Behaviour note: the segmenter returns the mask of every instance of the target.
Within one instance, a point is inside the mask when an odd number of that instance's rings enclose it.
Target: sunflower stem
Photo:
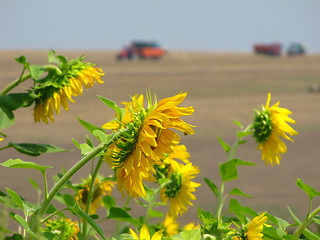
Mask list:
[[[310,223],[313,219],[320,211],[320,206],[317,208],[308,216],[306,218],[300,225],[296,230],[293,235],[294,236],[298,238],[300,237],[302,233],[305,229]]]
[[[26,74],[24,74],[26,68],[24,68],[21,74],[21,76],[9,84],[4,88],[1,90],[0,95],[0,96],[5,95],[9,92],[14,88],[16,87],[23,82],[32,77],[30,72]],[[54,71],[59,75],[63,74],[62,73],[61,70],[57,67],[53,65],[44,65],[43,68],[46,71]]]
[[[91,182],[89,191],[88,196],[86,202],[86,207],[85,211],[87,215],[89,215],[91,206],[91,201],[92,201],[95,190],[95,180],[102,165],[103,161],[102,158],[104,157],[100,157],[98,162],[93,173],[91,178]],[[87,221],[84,220],[83,225],[83,236],[87,237],[86,236],[87,234],[87,225],[88,225]]]
[[[70,169],[69,170],[53,187],[49,193],[47,199],[45,199],[40,208],[39,211],[30,225],[31,225],[31,230],[33,231],[38,228],[38,226],[37,222],[41,221],[55,195],[56,195],[68,180],[77,172],[87,163],[112,143],[118,139],[123,135],[121,134],[125,134],[125,130],[117,132],[107,143],[101,143],[90,152],[86,155]],[[28,239],[32,239],[32,235],[31,237],[30,235]]]

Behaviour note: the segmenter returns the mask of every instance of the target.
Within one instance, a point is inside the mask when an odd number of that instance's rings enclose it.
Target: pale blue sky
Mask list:
[[[291,42],[300,42],[306,45],[308,52],[315,53],[320,53],[320,0],[191,0],[111,0],[53,0],[0,0],[0,49],[23,49],[27,48],[36,49],[101,49],[106,50],[119,49],[131,40],[156,40],[173,50],[192,50],[228,52],[234,51],[241,52],[250,52],[254,43],[267,43],[275,41],[283,43],[284,48]]]

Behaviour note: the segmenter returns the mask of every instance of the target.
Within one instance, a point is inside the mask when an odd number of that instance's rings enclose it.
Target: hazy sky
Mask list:
[[[306,45],[308,52],[320,53],[320,0],[163,0],[50,0],[0,0],[0,49],[20,49],[24,48],[39,49],[118,49],[132,40],[157,40],[169,49],[178,50],[227,51],[251,51],[253,43],[267,43],[275,41],[281,42],[285,47],[291,42],[300,42]]]

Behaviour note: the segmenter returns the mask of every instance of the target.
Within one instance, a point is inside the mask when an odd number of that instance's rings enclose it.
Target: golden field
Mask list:
[[[182,105],[195,107],[195,112],[192,116],[184,118],[186,122],[196,126],[194,135],[181,137],[191,156],[191,161],[200,168],[200,175],[195,179],[203,185],[196,192],[197,199],[184,218],[180,218],[181,222],[196,221],[196,211],[197,205],[208,211],[213,208],[215,201],[214,196],[204,182],[202,177],[207,177],[219,185],[219,162],[225,161],[225,154],[216,137],[217,134],[231,145],[235,139],[237,127],[232,121],[233,119],[241,122],[245,127],[251,123],[253,116],[253,109],[259,108],[266,103],[268,91],[271,93],[271,105],[280,100],[280,107],[285,107],[292,111],[291,117],[297,122],[293,127],[300,133],[292,138],[296,142],[286,142],[288,151],[282,158],[279,166],[266,166],[260,159],[261,153],[256,150],[257,145],[252,137],[247,137],[248,143],[240,146],[236,154],[237,158],[256,162],[257,166],[239,167],[239,179],[228,183],[228,188],[238,187],[255,198],[237,198],[241,203],[261,211],[266,210],[281,217],[288,217],[287,204],[296,211],[298,217],[307,213],[308,200],[307,195],[295,185],[296,178],[302,178],[304,182],[320,190],[320,177],[319,173],[320,159],[320,91],[310,91],[311,88],[320,84],[320,55],[270,57],[245,53],[170,52],[161,60],[125,61],[117,62],[113,51],[62,51],[57,53],[65,56],[69,59],[84,55],[87,61],[93,62],[105,72],[104,85],[96,85],[81,96],[74,98],[77,103],[70,103],[68,112],[62,110],[60,115],[55,115],[55,122],[48,125],[33,122],[32,108],[16,110],[16,125],[3,131],[9,138],[5,141],[47,143],[74,150],[69,152],[43,155],[37,158],[28,157],[11,150],[0,151],[1,163],[10,158],[19,158],[26,161],[31,161],[54,168],[48,170],[49,179],[63,168],[69,169],[80,157],[80,153],[72,143],[72,138],[83,143],[88,132],[78,123],[77,116],[93,124],[100,126],[114,117],[114,112],[106,107],[96,96],[98,95],[111,99],[121,106],[121,101],[129,101],[129,96],[146,92],[146,90],[156,93],[158,100],[184,91],[189,93]],[[0,89],[20,75],[22,68],[13,58],[25,55],[32,64],[47,64],[47,51],[20,51],[0,51]],[[6,186],[31,201],[37,201],[36,192],[27,181],[28,175],[42,183],[40,173],[30,170],[9,169],[1,167],[0,172],[0,189],[4,192]],[[90,172],[89,164],[80,173],[73,177],[73,182],[78,182]],[[112,173],[106,164],[103,173],[107,175]],[[132,215],[136,217],[142,209],[133,209]],[[31,82],[22,85],[29,88]],[[26,91],[23,87],[14,91]],[[317,198],[314,203],[320,203]],[[131,204],[133,208],[138,205]],[[53,185],[50,181],[49,188]]]

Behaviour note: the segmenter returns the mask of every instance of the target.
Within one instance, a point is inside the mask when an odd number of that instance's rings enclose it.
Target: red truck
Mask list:
[[[117,54],[116,59],[118,60],[127,59],[131,60],[136,58],[143,59],[158,59],[162,58],[165,54],[166,53],[165,49],[160,46],[157,42],[153,41],[132,41],[128,46],[124,48]]]
[[[272,43],[270,44],[255,44],[253,48],[254,48],[254,52],[258,54],[273,55],[280,55],[281,53],[282,47],[280,43]]]

